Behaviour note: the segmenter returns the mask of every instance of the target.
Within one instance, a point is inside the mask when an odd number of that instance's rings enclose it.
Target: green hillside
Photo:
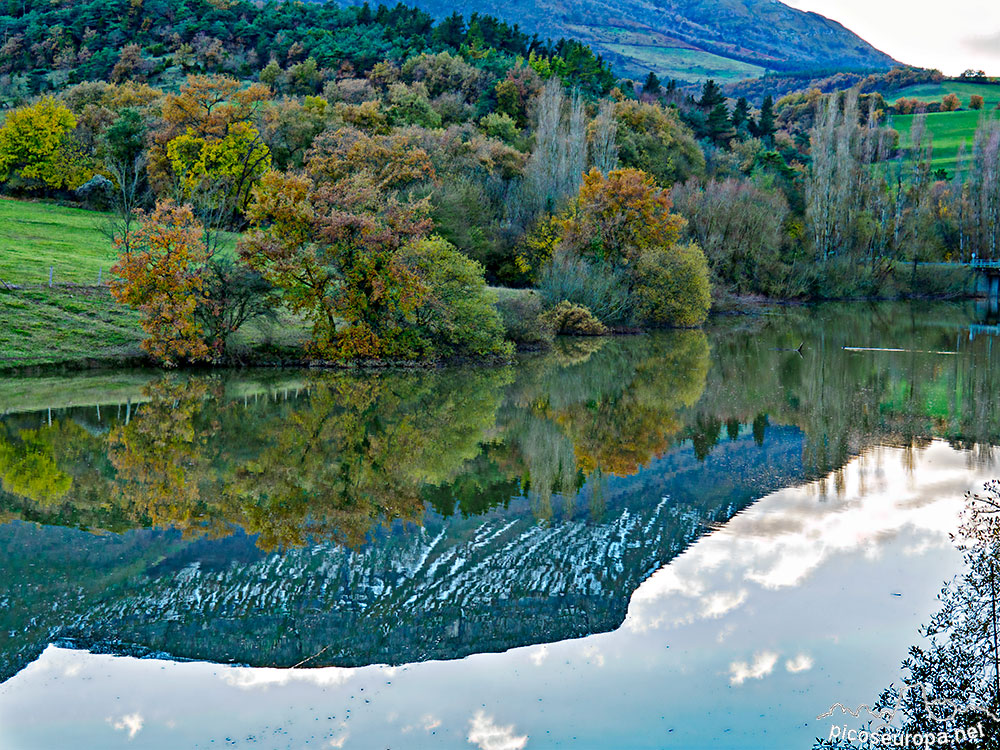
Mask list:
[[[959,149],[964,142],[967,151],[971,149],[976,130],[981,118],[985,116],[998,117],[1000,113],[993,110],[983,112],[975,111],[962,111],[946,113],[932,113],[927,115],[927,126],[933,137],[934,152],[932,162],[933,169],[943,169],[952,174],[956,169]],[[905,148],[910,145],[909,135],[915,116],[897,116],[892,119],[891,125],[900,133],[900,146]]]
[[[61,282],[96,284],[99,270],[105,278],[114,257],[109,241],[99,228],[106,216],[97,212],[45,203],[0,199],[0,279],[13,284],[32,284],[47,283],[49,276],[49,268],[53,267],[54,281]]]
[[[929,102],[936,101],[940,102],[947,94],[954,93],[960,98],[963,107],[968,107],[969,101],[974,94],[983,96],[986,108],[995,108],[1000,101],[1000,85],[964,82],[960,81],[943,81],[939,83],[918,84],[890,93],[884,94],[888,102],[892,103],[900,98],[910,98]]]

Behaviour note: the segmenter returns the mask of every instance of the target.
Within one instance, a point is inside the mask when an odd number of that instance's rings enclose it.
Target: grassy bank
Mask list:
[[[39,284],[48,282],[50,266],[56,283],[96,284],[99,272],[105,277],[115,257],[107,237],[99,230],[107,216],[98,212],[46,203],[0,199],[0,279],[10,284]]]

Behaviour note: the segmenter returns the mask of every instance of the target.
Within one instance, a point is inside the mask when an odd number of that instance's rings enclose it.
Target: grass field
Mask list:
[[[944,81],[940,83],[914,85],[898,91],[884,94],[887,102],[891,104],[900,98],[913,98],[923,101],[941,101],[948,93],[954,93],[960,98],[963,107],[968,107],[971,96],[977,94],[983,96],[986,108],[995,108],[1000,101],[1000,85],[970,83],[955,81]]]
[[[949,174],[953,174],[957,166],[957,157],[961,144],[965,144],[967,152],[971,151],[974,136],[981,118],[985,116],[998,117],[1000,113],[990,110],[985,112],[965,111],[945,113],[932,113],[927,115],[927,126],[933,137],[933,150],[932,169],[945,169]],[[910,131],[915,116],[895,116],[890,125],[900,132],[900,147],[907,148],[910,143]]]
[[[663,79],[675,78],[682,81],[701,82],[711,78],[721,82],[760,77],[766,72],[763,67],[726,58],[699,50],[662,46],[651,46],[628,44],[606,44],[608,48],[617,53],[637,61],[643,65],[654,70]]]
[[[77,208],[69,208],[46,203],[0,199],[0,278],[8,283],[23,284],[47,283],[51,266],[55,282],[96,283],[100,270],[105,278],[114,259],[110,244],[99,228],[105,218],[104,214]]]
[[[43,288],[0,290],[0,370],[74,362],[91,359],[105,361],[126,360],[141,357],[140,343],[143,337],[136,313],[114,301],[106,290],[89,288]]]

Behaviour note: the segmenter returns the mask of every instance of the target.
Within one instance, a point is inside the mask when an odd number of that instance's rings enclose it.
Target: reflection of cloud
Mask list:
[[[938,441],[925,448],[912,451],[876,447],[847,463],[836,475],[837,494],[820,499],[830,477],[798,487],[783,489],[770,495],[685,552],[647,580],[633,596],[625,626],[636,633],[687,624],[706,619],[723,618],[752,601],[762,588],[774,590],[801,585],[817,570],[843,555],[877,558],[887,544],[899,538],[905,539],[907,554],[918,555],[947,543],[941,531],[955,528],[964,493],[992,476],[994,469],[989,464],[970,471],[966,454]],[[918,485],[907,480],[919,470],[922,482]]]
[[[812,668],[814,661],[808,654],[799,654],[794,659],[790,659],[785,662],[785,667],[788,672],[793,673],[797,673],[807,671]]]
[[[108,722],[116,731],[127,731],[129,740],[132,740],[139,732],[143,728],[144,722],[142,715],[136,712],[131,714],[125,715],[116,721],[108,717]]]
[[[547,660],[549,653],[548,645],[542,645],[532,650],[532,651],[529,655],[529,660],[536,666],[540,666]]]
[[[735,662],[730,665],[730,684],[735,685],[740,685],[748,679],[762,679],[773,671],[779,657],[778,653],[767,651],[755,654],[752,664],[744,662]]]
[[[478,711],[470,721],[470,730],[467,739],[470,744],[476,745],[482,750],[523,750],[527,744],[528,735],[516,736],[513,725],[502,727],[496,724],[494,718],[486,715],[483,711]]]
[[[319,686],[332,686],[344,684],[353,674],[353,669],[333,667],[310,669],[289,669],[234,667],[225,670],[222,674],[222,678],[228,685],[242,689],[266,688],[272,686],[286,685],[293,682],[304,682]]]
[[[592,645],[585,647],[582,653],[585,657],[599,667],[603,667],[605,664],[605,658],[597,646]]]
[[[705,618],[719,618],[728,612],[737,608],[745,601],[748,595],[744,588],[737,592],[721,592],[709,595],[704,599],[701,610],[701,615]]]
[[[423,728],[426,732],[431,732],[441,726],[441,720],[428,713],[422,718]]]

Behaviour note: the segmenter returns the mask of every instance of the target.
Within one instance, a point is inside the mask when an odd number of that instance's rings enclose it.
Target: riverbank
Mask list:
[[[69,285],[52,287],[38,285],[0,289],[0,375],[32,374],[105,368],[154,366],[140,346],[144,336],[137,312],[113,300],[106,286]],[[280,311],[276,319],[250,322],[232,338],[227,367],[286,367],[339,366],[334,363],[316,363],[305,352],[310,334],[308,322]],[[713,303],[712,316],[758,315],[780,306],[811,304],[802,300],[775,300],[760,296],[721,295]],[[408,368],[432,366],[437,363],[385,362],[377,367]],[[970,295],[942,294],[928,299],[958,299]],[[531,293],[518,290],[496,290],[508,296]],[[615,335],[636,334],[636,330],[614,331]]]

